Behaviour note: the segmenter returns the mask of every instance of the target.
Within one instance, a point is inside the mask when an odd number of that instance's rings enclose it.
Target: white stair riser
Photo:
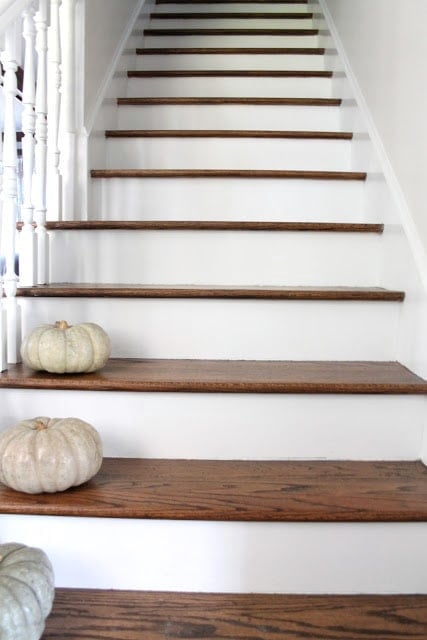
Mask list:
[[[343,170],[350,170],[351,150],[351,141],[339,140],[250,139],[206,138],[108,138],[106,161],[109,168],[132,169],[168,169],[172,168],[215,169],[253,169]]]
[[[307,17],[303,19],[293,18],[283,18],[279,19],[273,18],[259,18],[255,19],[241,18],[211,18],[193,19],[187,18],[183,19],[175,18],[168,19],[164,18],[158,19],[152,18],[150,22],[149,28],[160,29],[200,29],[216,29],[228,28],[261,29],[313,29],[313,20]],[[145,27],[141,21],[136,23],[136,28]],[[221,12],[221,9],[217,9],[216,12]]]
[[[111,335],[113,356],[121,357],[295,360],[395,360],[395,334],[401,303],[379,302],[234,300],[175,299],[55,299],[21,299],[23,310],[23,336],[39,324],[64,319],[72,324],[90,321],[100,324]]]
[[[266,285],[373,286],[378,284],[381,236],[374,234],[297,232],[188,231],[63,231],[50,233],[51,282],[118,282],[148,284],[181,284]]]
[[[317,35],[309,36],[282,36],[260,35],[208,35],[163,36],[147,35],[144,36],[142,31],[135,31],[133,35],[138,35],[140,40],[140,46],[149,47],[165,47],[169,48],[180,47],[286,47],[295,47],[302,48],[319,46],[319,38]]]
[[[338,131],[342,130],[340,119],[340,110],[336,107],[301,106],[239,105],[173,105],[129,106],[121,105],[118,111],[118,128],[127,129],[141,128],[164,129],[188,129],[192,128],[205,129],[259,129],[290,130],[309,130]]]
[[[288,55],[271,54],[253,55],[235,54],[229,55],[217,54],[213,55],[203,54],[151,55],[138,55],[136,68],[140,70],[199,69],[273,69],[282,70],[286,69],[299,70],[325,70],[324,56],[318,55]]]
[[[327,98],[332,96],[331,78],[308,78],[234,77],[164,77],[160,78],[129,78],[127,97],[221,97],[225,96],[232,97],[298,97]]]
[[[0,519],[3,540],[14,540],[43,548],[53,563],[57,587],[103,588],[174,591],[227,592],[327,593],[427,593],[426,573],[419,569],[427,564],[427,525],[423,523],[263,523],[133,520],[2,515]],[[112,554],[112,541],[121,541],[115,547]]]
[[[296,2],[291,4],[282,5],[275,3],[267,3],[263,2],[255,3],[247,3],[243,2],[235,3],[214,3],[198,4],[191,3],[185,4],[156,4],[152,11],[156,13],[161,13],[204,12],[211,12],[215,11],[223,13],[228,12],[270,12],[277,13],[281,11],[285,13],[295,12],[300,13],[311,12],[312,8],[306,3],[300,3]]]
[[[0,418],[0,431],[25,419],[42,415],[53,417],[77,416],[93,425],[101,435],[105,456],[146,458],[286,460],[291,459],[364,460],[414,460],[419,458],[422,447],[425,398],[414,396],[353,395],[173,393],[58,391],[56,390],[8,390]]]
[[[89,210],[95,219],[100,217],[110,220],[156,219],[221,220],[262,220],[348,222],[364,221],[364,183],[353,181],[346,182],[314,180],[264,179],[154,178],[92,179],[92,202]]]

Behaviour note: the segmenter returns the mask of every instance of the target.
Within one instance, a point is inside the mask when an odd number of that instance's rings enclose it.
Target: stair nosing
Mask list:
[[[295,20],[313,20],[313,13],[305,12],[300,13],[296,12],[281,13],[269,12],[256,12],[181,12],[153,12],[149,15],[151,20],[163,19],[168,20],[179,19],[202,20],[207,19],[212,20],[219,19],[230,20],[239,19],[270,19],[274,20],[278,19]]]
[[[309,301],[353,301],[403,302],[405,295],[403,291],[364,287],[272,287],[264,286],[248,287],[187,285],[149,285],[109,284],[91,284],[54,283],[47,285],[40,285],[19,287],[16,295],[20,297],[101,298],[131,298],[192,299],[263,300],[294,301],[298,300]]]
[[[153,129],[135,129],[131,130],[119,129],[114,130],[106,130],[105,133],[106,138],[166,138],[170,137],[177,138],[235,138],[280,139],[338,140],[347,141],[353,139],[353,133],[348,131],[289,131],[267,130],[213,130],[203,129],[199,130]]]
[[[315,70],[311,71],[305,70],[250,70],[246,69],[240,70],[193,70],[183,70],[128,70],[127,75],[128,78],[171,78],[175,77],[188,78],[196,77],[200,78],[209,77],[213,78],[218,77],[230,78],[241,77],[272,78],[312,78],[331,79],[333,75],[332,71]]]
[[[106,179],[119,178],[137,178],[141,179],[148,178],[190,178],[194,179],[203,178],[214,179],[223,178],[230,179],[234,178],[239,179],[289,179],[330,180],[359,181],[365,181],[367,176],[366,172],[342,171],[275,170],[241,170],[235,169],[231,170],[225,169],[125,169],[108,169],[96,170],[92,169],[90,173],[92,178],[102,178]]]
[[[177,460],[105,457],[99,473],[88,482],[72,491],[34,496],[22,493],[0,486],[2,514],[49,515],[68,517],[82,517],[171,520],[284,523],[289,522],[327,522],[331,523],[354,522],[427,522],[427,468],[419,461],[295,461]]]
[[[307,106],[338,107],[342,104],[342,100],[338,98],[262,98],[242,97],[238,98],[230,97],[135,97],[131,98],[124,97],[116,99],[119,106],[130,105],[134,106],[165,105],[215,105],[219,106],[230,105],[273,106]]]
[[[146,48],[136,48],[136,55],[180,55],[205,54],[216,55],[220,54],[225,55],[243,54],[248,55],[325,55],[325,48],[320,47],[316,48],[309,48],[273,47],[269,48],[255,47],[170,47],[160,48],[148,47]]]
[[[272,37],[281,37],[285,36],[298,37],[311,37],[319,35],[319,29],[282,29],[278,28],[274,29],[264,28],[209,28],[205,29],[201,28],[146,28],[142,31],[146,37],[161,36],[196,36],[200,35],[205,36],[255,36],[264,35]],[[138,30],[133,33],[136,35]]]
[[[23,364],[10,365],[8,370],[0,373],[0,388],[5,388],[143,392],[288,394],[381,395],[427,395],[427,382],[397,362],[341,361],[298,361],[151,359],[111,358],[103,369],[95,373],[66,375],[32,371]]]
[[[318,232],[373,233],[381,234],[384,230],[384,225],[380,223],[297,222],[249,221],[229,220],[225,221],[217,220],[204,221],[196,220],[146,220],[142,221],[100,220],[89,220],[85,221],[51,221],[46,223],[47,230],[134,230],[184,230],[221,231],[304,232]]]

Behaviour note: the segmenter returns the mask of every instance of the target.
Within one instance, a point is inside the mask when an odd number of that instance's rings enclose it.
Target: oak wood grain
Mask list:
[[[86,220],[84,221],[51,221],[46,223],[46,228],[51,231],[56,230],[160,230],[184,230],[216,231],[220,230],[237,231],[261,231],[284,232],[319,232],[354,233],[382,233],[385,225],[374,223],[349,223],[295,222],[229,220],[225,221],[161,220],[136,220],[132,221],[112,220]]]
[[[162,459],[105,458],[99,473],[87,483],[65,492],[33,495],[17,492],[0,484],[0,501],[2,514],[53,515],[60,516],[215,521],[264,522],[427,522],[427,468],[420,462],[267,461],[166,460]]]
[[[199,130],[175,130],[171,129],[153,130],[136,129],[128,130],[123,129],[119,130],[106,130],[104,135],[108,138],[167,138],[171,137],[176,138],[247,138],[276,139],[331,140],[351,140],[353,136],[352,132],[342,131],[288,131],[266,130]]]
[[[214,594],[87,590],[81,589],[56,589],[53,611],[47,622],[43,640],[168,640],[180,638],[184,640],[204,639],[209,640],[338,640],[425,640],[427,624],[427,595],[364,595],[334,596],[251,594]]]
[[[355,287],[253,287],[174,285],[133,285],[117,283],[106,284],[90,283],[53,283],[46,285],[38,285],[26,287],[20,287],[17,292],[17,297],[35,297],[124,298],[152,298],[249,299],[280,300],[310,300],[314,301],[325,300],[356,301],[389,301],[400,302],[404,300],[404,292],[379,288]]]
[[[253,106],[257,105],[280,106],[300,106],[339,107],[343,101],[339,98],[304,98],[290,97],[286,98],[254,97],[138,97],[126,98],[122,97],[117,100],[119,106],[123,106],[180,105],[184,106],[191,105],[249,105]]]
[[[308,180],[317,180],[362,181],[366,180],[367,172],[345,171],[319,171],[297,170],[253,170],[235,169],[231,170],[223,169],[107,169],[96,170],[91,170],[91,178],[103,178],[107,179],[116,178],[206,178],[214,179],[221,178],[256,179],[285,179]]]
[[[397,362],[315,361],[282,361],[159,359],[110,359],[102,370],[89,374],[60,375],[33,371],[21,364],[9,365],[9,369],[0,374],[0,388],[17,388],[149,392],[164,392],[276,393],[309,394],[325,393],[342,394],[427,394],[427,382]]]

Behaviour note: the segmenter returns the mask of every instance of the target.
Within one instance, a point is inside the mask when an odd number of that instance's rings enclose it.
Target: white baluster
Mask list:
[[[75,61],[75,10],[76,4],[75,0],[62,0],[62,61],[62,107],[61,144],[61,163],[63,179],[63,220],[73,220],[75,216],[75,184],[76,162],[76,107],[75,88],[76,84]]]
[[[48,127],[48,161],[47,184],[47,215],[50,220],[60,220],[62,216],[62,178],[59,171],[60,159],[60,152],[58,146],[59,126],[61,102],[61,72],[60,68],[61,62],[61,47],[59,13],[62,0],[51,0],[51,7],[50,26],[48,32],[48,105],[49,122]]]
[[[3,278],[0,272],[0,371],[7,369],[6,333],[6,311],[3,304]],[[3,245],[2,238],[3,236],[2,231],[3,216],[2,218],[3,190],[3,137],[1,133],[0,138],[0,257],[2,254]]]
[[[4,50],[1,55],[1,60],[4,70],[4,96],[5,100],[4,121],[3,176],[3,245],[5,249],[6,271],[4,277],[4,289],[6,296],[5,304],[7,315],[7,358],[9,362],[17,362],[19,358],[19,344],[20,340],[19,331],[19,311],[16,298],[17,278],[15,271],[15,250],[17,207],[17,156],[16,141],[15,108],[17,89],[17,24],[13,24],[6,30]]]
[[[35,170],[35,213],[34,217],[37,225],[36,231],[37,237],[37,251],[38,261],[37,278],[38,284],[46,284],[48,280],[48,236],[46,230],[46,184],[47,162],[47,39],[48,5],[47,0],[39,0],[39,9],[35,15],[36,35],[36,49],[38,58],[37,73],[36,107],[36,127]]]
[[[25,55],[24,70],[22,128],[24,136],[22,142],[23,168],[23,200],[22,213],[23,225],[19,240],[20,252],[20,262],[19,278],[21,286],[31,286],[37,284],[37,247],[33,224],[34,207],[32,197],[33,174],[34,168],[35,145],[35,41],[34,10],[30,7],[24,13],[24,20],[23,35],[25,42]]]

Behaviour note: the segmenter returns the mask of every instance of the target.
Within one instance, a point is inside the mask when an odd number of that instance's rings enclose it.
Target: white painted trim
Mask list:
[[[95,122],[95,120],[111,82],[126,43],[130,36],[135,23],[143,7],[147,2],[147,0],[139,0],[125,30],[123,31],[122,36],[117,46],[109,68],[105,75],[101,84],[95,100],[92,112],[88,114],[87,120],[85,124],[85,131],[89,137]]]
[[[33,0],[9,0],[9,2],[6,0],[2,0],[0,3],[0,32],[4,32],[9,25],[15,20],[20,17],[25,8],[32,3]]]
[[[347,56],[346,51],[325,0],[318,0],[333,38],[347,77],[355,98],[366,124],[367,130],[378,157],[379,162],[392,196],[400,213],[402,225],[413,254],[414,261],[418,270],[424,290],[427,291],[427,256],[424,249],[406,198],[402,190],[385,148],[381,137],[375,124],[361,88]]]

